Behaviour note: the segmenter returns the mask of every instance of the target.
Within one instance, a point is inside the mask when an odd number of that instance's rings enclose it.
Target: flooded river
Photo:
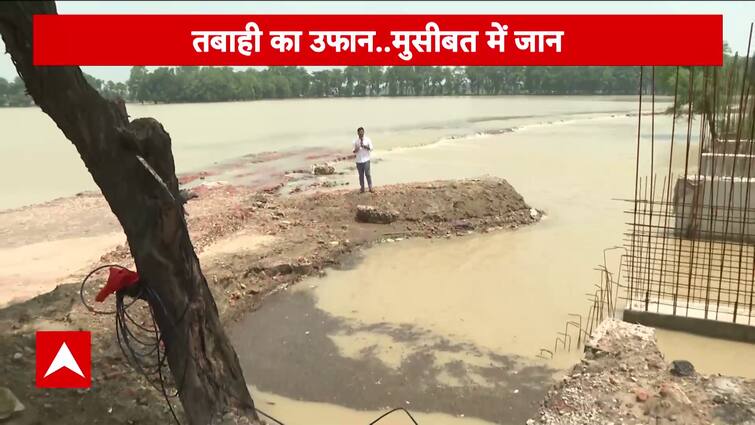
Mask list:
[[[587,314],[587,296],[600,276],[593,268],[603,261],[603,249],[622,243],[626,205],[615,199],[633,197],[637,129],[636,98],[554,97],[495,97],[483,98],[329,99],[195,105],[131,106],[131,116],[155,116],[172,135],[178,172],[200,169],[247,154],[320,148],[347,150],[355,127],[364,125],[377,148],[372,172],[376,185],[491,175],[506,178],[532,206],[546,212],[543,222],[514,231],[442,240],[411,240],[371,247],[352,267],[328,271],[327,277],[309,280],[270,297],[260,309],[232,327],[230,332],[259,408],[290,424],[366,424],[391,407],[406,407],[422,422],[443,425],[486,424],[520,424],[536,412],[538,401],[563,368],[575,360],[579,353],[559,353],[549,362],[535,357],[541,348],[553,349],[556,333],[562,330],[570,313]],[[14,207],[93,188],[73,148],[37,109],[0,109],[0,128],[11,129],[0,149],[0,173],[4,186],[0,208]],[[689,356],[683,347],[694,347],[697,342],[686,336],[662,334],[661,345],[673,357]],[[655,124],[658,149],[668,148],[670,118],[658,117]],[[396,413],[379,424],[410,424],[409,418]],[[750,345],[742,345],[738,354],[755,353]],[[712,364],[700,363],[704,371],[726,357],[715,357]],[[733,368],[729,373],[748,374],[747,370]],[[645,143],[651,127],[642,128]],[[29,122],[26,126],[9,125],[16,122]]]
[[[624,204],[614,199],[632,196],[637,119],[610,112],[510,122],[517,131],[455,139],[379,153],[373,173],[379,184],[492,175],[504,177],[534,206],[548,214],[540,224],[514,231],[447,240],[412,240],[378,246],[368,250],[354,268],[329,271],[325,278],[309,280],[273,298],[232,329],[246,373],[264,399],[269,392],[286,398],[266,407],[284,416],[290,411],[329,409],[344,405],[355,411],[377,412],[390,406],[403,406],[418,412],[436,412],[445,415],[442,423],[455,424],[473,418],[496,424],[519,424],[535,413],[538,402],[563,367],[573,363],[580,353],[558,353],[553,361],[545,362],[535,356],[542,347],[552,349],[557,332],[562,330],[571,313],[586,314],[588,304],[586,294],[600,278],[593,267],[602,262],[603,249],[620,243],[625,226]],[[332,423],[354,423],[348,415]],[[270,343],[252,344],[250,335]],[[669,137],[658,135],[660,145]]]
[[[461,136],[480,131],[504,129],[527,122],[536,122],[562,115],[569,116],[601,111],[627,112],[634,109],[631,98],[595,97],[510,97],[381,98],[282,100],[207,104],[159,105],[128,105],[128,111],[132,118],[152,116],[162,122],[172,138],[177,172],[189,172],[244,155],[273,151],[283,151],[318,147],[339,148],[347,154],[357,126],[364,126],[380,150],[431,143],[443,137]],[[95,188],[76,151],[50,119],[37,108],[1,108],[0,113],[0,127],[3,131],[0,146],[0,210],[75,194],[80,191]]]

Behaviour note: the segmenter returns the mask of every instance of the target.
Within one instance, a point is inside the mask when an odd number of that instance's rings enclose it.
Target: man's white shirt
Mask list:
[[[373,147],[370,137],[364,136],[363,140],[363,144],[369,148],[369,149],[361,147],[360,140],[358,137],[353,141],[353,148],[357,149],[356,156],[356,163],[362,163],[366,162],[370,160],[370,151]]]

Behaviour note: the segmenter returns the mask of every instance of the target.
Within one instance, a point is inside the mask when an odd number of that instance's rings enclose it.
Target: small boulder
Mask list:
[[[388,224],[394,222],[398,217],[398,212],[393,210],[383,209],[379,209],[373,206],[357,205],[356,218],[357,222],[380,224]]]
[[[313,174],[316,175],[331,175],[335,173],[335,167],[331,165],[326,163],[327,164],[315,164],[313,167]]]
[[[671,374],[682,377],[688,377],[694,375],[695,371],[694,367],[689,361],[683,360],[676,360],[672,362]]]
[[[180,200],[181,198],[182,203],[186,204],[189,200],[193,199],[198,198],[198,194],[190,190],[186,189],[181,189],[179,192]]]

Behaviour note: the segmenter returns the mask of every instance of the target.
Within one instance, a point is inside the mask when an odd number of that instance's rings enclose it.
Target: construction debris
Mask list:
[[[549,392],[536,417],[527,422],[552,425],[664,424],[707,425],[713,423],[721,425],[735,425],[755,424],[755,380],[696,374],[679,376],[671,370],[682,368],[688,371],[689,362],[677,361],[674,368],[665,362],[657,346],[653,329],[609,318],[596,328],[594,336],[586,345],[584,359],[559,383]]]

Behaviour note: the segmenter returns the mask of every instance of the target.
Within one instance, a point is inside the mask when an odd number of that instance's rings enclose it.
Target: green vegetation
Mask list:
[[[184,102],[206,102],[313,97],[411,96],[534,94],[629,94],[637,92],[638,68],[634,67],[377,67],[350,67],[309,72],[299,67],[271,67],[264,70],[249,69],[237,71],[227,67],[194,67],[158,68],[150,72],[145,67],[133,67],[127,86],[132,101],[161,103]]]
[[[17,76],[14,81],[10,82],[0,77],[0,107],[9,106],[30,106],[32,102],[31,98],[26,94],[24,82]]]
[[[108,98],[119,97],[132,102],[155,103],[208,102],[241,101],[264,99],[381,96],[534,95],[594,95],[601,94],[624,95],[638,93],[639,67],[366,67],[358,66],[309,72],[302,67],[271,67],[261,70],[250,68],[238,71],[228,67],[160,67],[150,71],[145,67],[132,67],[128,81],[124,83],[100,80],[87,75],[89,83]],[[0,106],[26,106],[32,104],[19,78],[10,83],[0,78]],[[661,95],[671,95],[674,91],[676,67],[657,67],[655,71],[655,93]],[[688,70],[682,68],[679,85],[680,105],[687,101]],[[649,93],[652,86],[650,68],[645,68],[643,89]],[[702,91],[702,77],[693,80],[695,96]],[[731,57],[727,55],[727,65],[732,63]],[[726,66],[720,73],[727,73]]]
[[[350,67],[309,72],[300,67],[272,67],[262,70],[250,68],[240,71],[227,67],[161,67],[150,71],[145,67],[133,67],[127,83],[115,83],[86,76],[91,85],[108,97],[120,97],[133,102],[159,103],[239,101],[265,99],[382,96],[444,96],[467,95],[546,94],[633,94],[637,92],[639,69],[635,67],[366,67]],[[0,106],[28,106],[32,101],[25,95],[23,83],[18,79],[10,83],[0,78]]]

